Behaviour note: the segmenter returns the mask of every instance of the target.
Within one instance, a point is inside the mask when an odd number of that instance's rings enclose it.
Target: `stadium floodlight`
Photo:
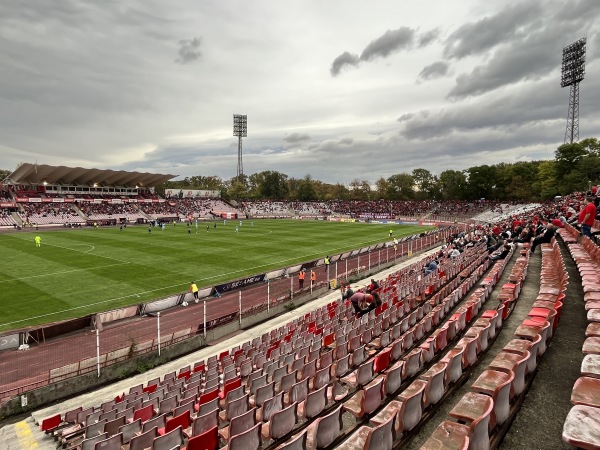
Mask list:
[[[238,157],[237,174],[238,180],[243,174],[242,151],[242,138],[247,136],[247,115],[233,114],[233,136],[238,136]]]
[[[570,97],[566,131],[564,144],[575,142],[579,140],[579,83],[584,79],[585,71],[586,37],[585,37],[563,48],[562,56],[561,87],[565,87],[570,86]]]

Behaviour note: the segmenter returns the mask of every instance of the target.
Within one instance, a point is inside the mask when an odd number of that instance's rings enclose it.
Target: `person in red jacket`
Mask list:
[[[586,199],[588,202],[582,210],[579,215],[578,221],[581,226],[581,232],[582,234],[591,238],[591,229],[594,223],[596,216],[596,207],[594,203],[594,197],[591,193],[587,193]]]

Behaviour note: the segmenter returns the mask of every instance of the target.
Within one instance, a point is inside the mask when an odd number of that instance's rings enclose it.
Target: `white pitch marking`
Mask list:
[[[53,246],[59,248],[85,254],[94,249],[94,246],[90,246],[92,247],[92,249],[85,251],[79,250],[54,244],[48,244],[46,243],[45,245]],[[129,263],[131,262],[119,259],[101,255],[94,254],[93,256],[112,260],[117,261],[121,263]],[[88,245],[90,244],[86,244],[84,245]]]
[[[76,269],[65,271],[56,272],[23,277],[7,280],[0,281],[0,284],[3,283],[26,280],[31,279],[44,277],[49,276],[59,275],[73,273],[83,271],[95,270],[97,269],[110,267],[123,265],[130,264],[129,262],[122,262],[124,263],[119,263],[92,267],[88,268]]]

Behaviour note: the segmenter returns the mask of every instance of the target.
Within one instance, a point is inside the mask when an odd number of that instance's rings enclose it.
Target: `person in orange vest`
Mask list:
[[[301,269],[298,275],[299,285],[299,289],[303,289],[304,282],[306,273],[306,271],[305,269]]]
[[[311,283],[311,287],[314,284],[316,284],[316,272],[313,270],[311,270],[311,276],[310,274]]]

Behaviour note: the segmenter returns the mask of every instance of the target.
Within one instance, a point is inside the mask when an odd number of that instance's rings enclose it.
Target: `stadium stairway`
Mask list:
[[[98,404],[112,396],[117,392],[127,391],[131,386],[144,383],[149,379],[161,377],[182,367],[230,349],[234,346],[261,336],[264,332],[284,325],[289,322],[331,302],[339,299],[340,295],[339,291],[335,290],[324,296],[270,320],[256,327],[250,329],[224,340],[144,373],[87,393],[35,411],[31,415],[14,418],[9,422],[0,426],[0,448],[8,450],[22,450],[31,449],[48,450],[57,448],[56,440],[40,431],[39,425],[43,419],[75,408],[82,405]],[[424,258],[436,254],[439,250],[439,246],[405,260],[377,275],[382,279],[389,275]],[[365,288],[370,282],[371,277],[352,283],[354,288]],[[10,443],[10,447],[3,447],[4,443]]]

